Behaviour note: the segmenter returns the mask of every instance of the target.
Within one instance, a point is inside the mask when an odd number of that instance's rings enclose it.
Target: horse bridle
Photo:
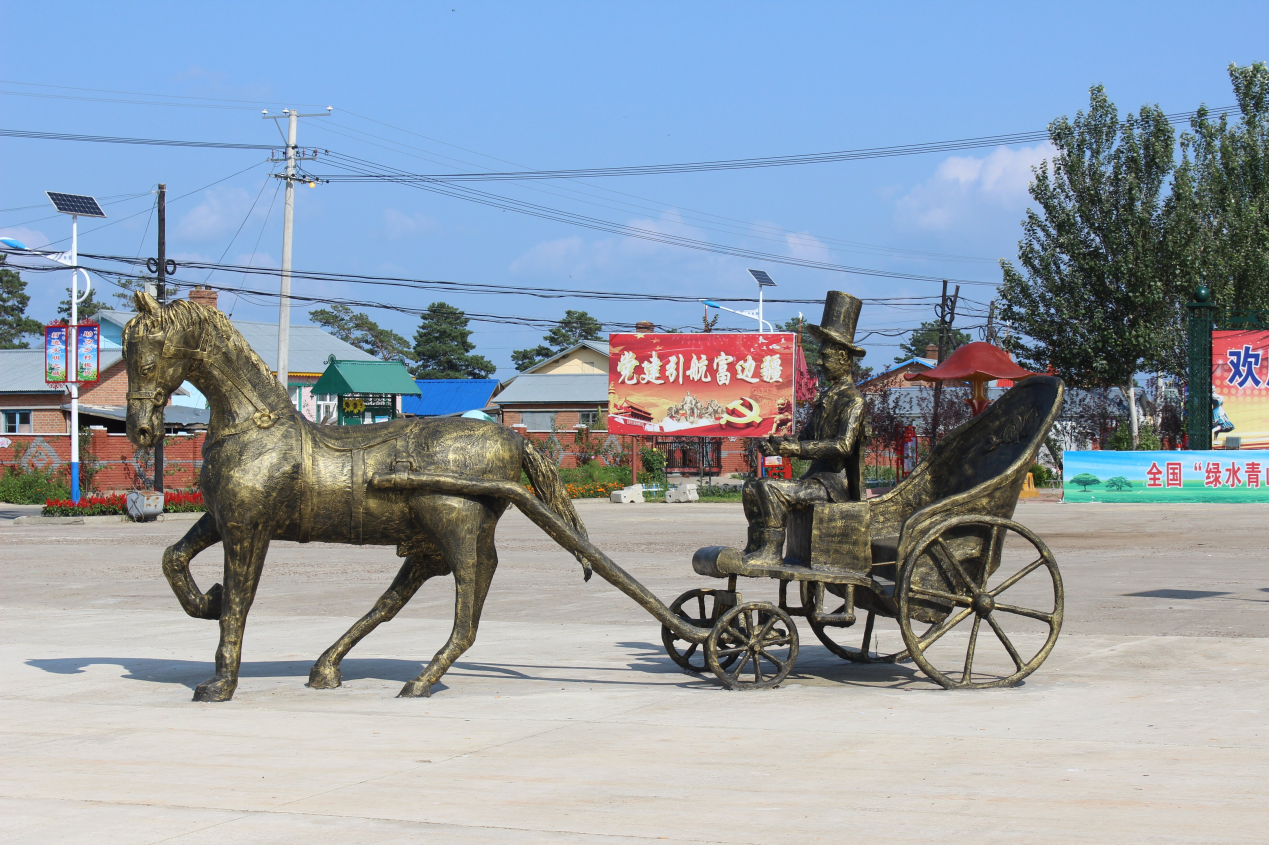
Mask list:
[[[178,346],[169,338],[165,338],[162,358],[191,359],[198,362],[197,366],[205,366],[214,371],[217,376],[235,387],[256,410],[254,414],[218,432],[218,439],[241,433],[253,427],[263,429],[271,428],[283,415],[267,408],[258,400],[250,386],[243,381],[237,373],[216,364],[203,348],[193,349]],[[150,401],[157,407],[164,405],[168,395],[163,391],[156,389],[152,391],[127,391],[126,401]]]

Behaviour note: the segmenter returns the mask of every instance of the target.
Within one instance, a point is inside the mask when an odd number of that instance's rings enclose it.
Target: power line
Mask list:
[[[155,139],[61,133],[21,130],[0,129],[0,137],[116,144],[187,147],[210,149],[225,149],[269,151],[275,149],[278,145],[267,145],[224,142]]]
[[[764,168],[906,156],[1045,141],[1049,138],[1048,129],[1024,132],[975,137],[945,141],[895,145],[818,153],[704,161],[654,165],[638,165],[594,168],[439,174],[367,174],[356,176],[331,176],[332,181],[357,181],[414,179],[446,182],[569,179],[651,175]],[[1165,115],[1165,119],[1174,124],[1192,119],[1199,111],[1191,110]],[[1214,115],[1236,111],[1238,107],[1224,107],[1207,112]]]

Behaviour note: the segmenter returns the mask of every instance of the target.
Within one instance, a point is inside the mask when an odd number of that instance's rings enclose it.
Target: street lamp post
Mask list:
[[[758,283],[759,296],[757,309],[742,311],[728,308],[710,300],[699,300],[706,306],[736,314],[743,317],[758,320],[758,332],[761,336],[765,325],[768,332],[774,333],[773,325],[763,318],[763,288],[767,286],[776,287],[775,283],[765,271],[749,269],[749,272]]]

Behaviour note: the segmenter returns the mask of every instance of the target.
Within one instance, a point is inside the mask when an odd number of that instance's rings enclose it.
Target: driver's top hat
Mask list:
[[[813,337],[821,342],[829,341],[845,346],[854,356],[863,357],[867,352],[854,343],[854,336],[862,305],[861,299],[840,291],[827,291],[823,316],[820,325],[807,325],[806,329]]]

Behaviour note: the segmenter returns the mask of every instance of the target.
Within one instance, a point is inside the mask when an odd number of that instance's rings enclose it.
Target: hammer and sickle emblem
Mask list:
[[[738,426],[756,424],[762,419],[759,415],[760,405],[751,398],[745,397],[733,402],[726,406],[726,412],[723,417],[723,425],[730,424]],[[733,416],[733,411],[738,413]]]

